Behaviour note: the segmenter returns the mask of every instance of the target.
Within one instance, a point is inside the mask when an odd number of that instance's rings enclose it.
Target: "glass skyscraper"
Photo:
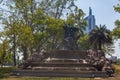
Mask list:
[[[90,6],[89,9],[89,14],[85,19],[87,23],[86,29],[85,32],[86,33],[88,34],[91,30],[95,28],[96,24],[95,21],[95,17],[96,16],[92,15],[92,10]]]

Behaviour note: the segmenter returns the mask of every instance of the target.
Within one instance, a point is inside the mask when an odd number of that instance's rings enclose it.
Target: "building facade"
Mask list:
[[[86,33],[88,34],[91,30],[95,28],[96,24],[95,17],[96,16],[92,15],[92,10],[90,6],[89,8],[89,14],[85,19],[87,23],[87,24],[85,32]]]

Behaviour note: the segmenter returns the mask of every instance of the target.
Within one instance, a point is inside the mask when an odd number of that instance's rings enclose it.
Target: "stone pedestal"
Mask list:
[[[26,61],[22,64],[21,64],[20,68],[16,69],[18,70],[13,71],[12,75],[21,76],[36,76],[53,77],[108,77],[108,75],[106,71],[105,70],[103,71],[99,71],[96,66],[92,64],[94,63],[91,63],[89,58],[88,57],[88,52],[79,51],[75,50],[76,51],[66,50],[58,50],[56,51],[51,51],[42,53],[42,55],[40,54],[33,54],[30,59]],[[36,57],[32,57],[34,56],[36,55]],[[36,58],[39,57],[41,58]]]

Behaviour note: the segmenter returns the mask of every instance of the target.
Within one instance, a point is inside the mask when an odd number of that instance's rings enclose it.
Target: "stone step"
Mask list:
[[[83,59],[87,56],[87,52],[76,50],[56,50],[52,51],[46,52],[47,55],[48,53],[50,57],[53,58],[60,58],[73,59]]]
[[[85,78],[90,77],[88,78],[99,77],[107,77],[109,76],[105,73],[107,72],[99,71],[82,71],[70,70],[72,71],[68,70],[70,71],[65,71],[51,70],[15,70],[17,71],[13,71],[11,74],[11,76],[28,76],[43,77],[80,77]]]
[[[60,58],[49,58],[44,61],[46,62],[73,62],[86,63],[84,62],[88,63],[84,60],[86,59],[72,59]]]
[[[36,66],[45,67],[57,67],[55,66],[60,67],[93,67],[93,65],[86,63],[85,65],[85,63],[71,62],[31,62],[30,65],[32,67]]]
[[[66,71],[64,70],[68,71],[66,70],[71,70],[84,71],[98,71],[93,67],[34,67],[31,69],[36,70],[58,70],[62,71],[62,70]]]

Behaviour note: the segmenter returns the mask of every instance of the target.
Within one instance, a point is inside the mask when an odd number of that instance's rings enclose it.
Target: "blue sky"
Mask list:
[[[111,30],[116,26],[114,24],[115,20],[120,19],[120,14],[114,11],[114,10],[113,6],[118,4],[119,2],[120,4],[119,0],[77,0],[76,3],[76,4],[79,8],[83,10],[86,15],[87,16],[89,12],[89,7],[93,8],[92,9],[93,15],[95,15],[96,21],[96,25],[100,25],[100,24],[104,25],[104,24],[108,27],[106,28]],[[114,55],[120,58],[120,49],[118,45],[118,42],[120,42],[119,40],[117,43],[116,41],[115,48],[115,54]]]
[[[89,12],[89,7],[93,8],[92,9],[93,15],[95,15],[96,20],[96,24],[98,25],[102,24],[103,26],[105,24],[106,25],[108,29],[112,30],[115,26],[114,27],[114,23],[116,19],[120,19],[120,14],[114,11],[114,10],[113,6],[118,4],[120,2],[117,0],[77,0],[76,4],[77,4],[79,8],[80,8],[84,11],[87,16]]]

